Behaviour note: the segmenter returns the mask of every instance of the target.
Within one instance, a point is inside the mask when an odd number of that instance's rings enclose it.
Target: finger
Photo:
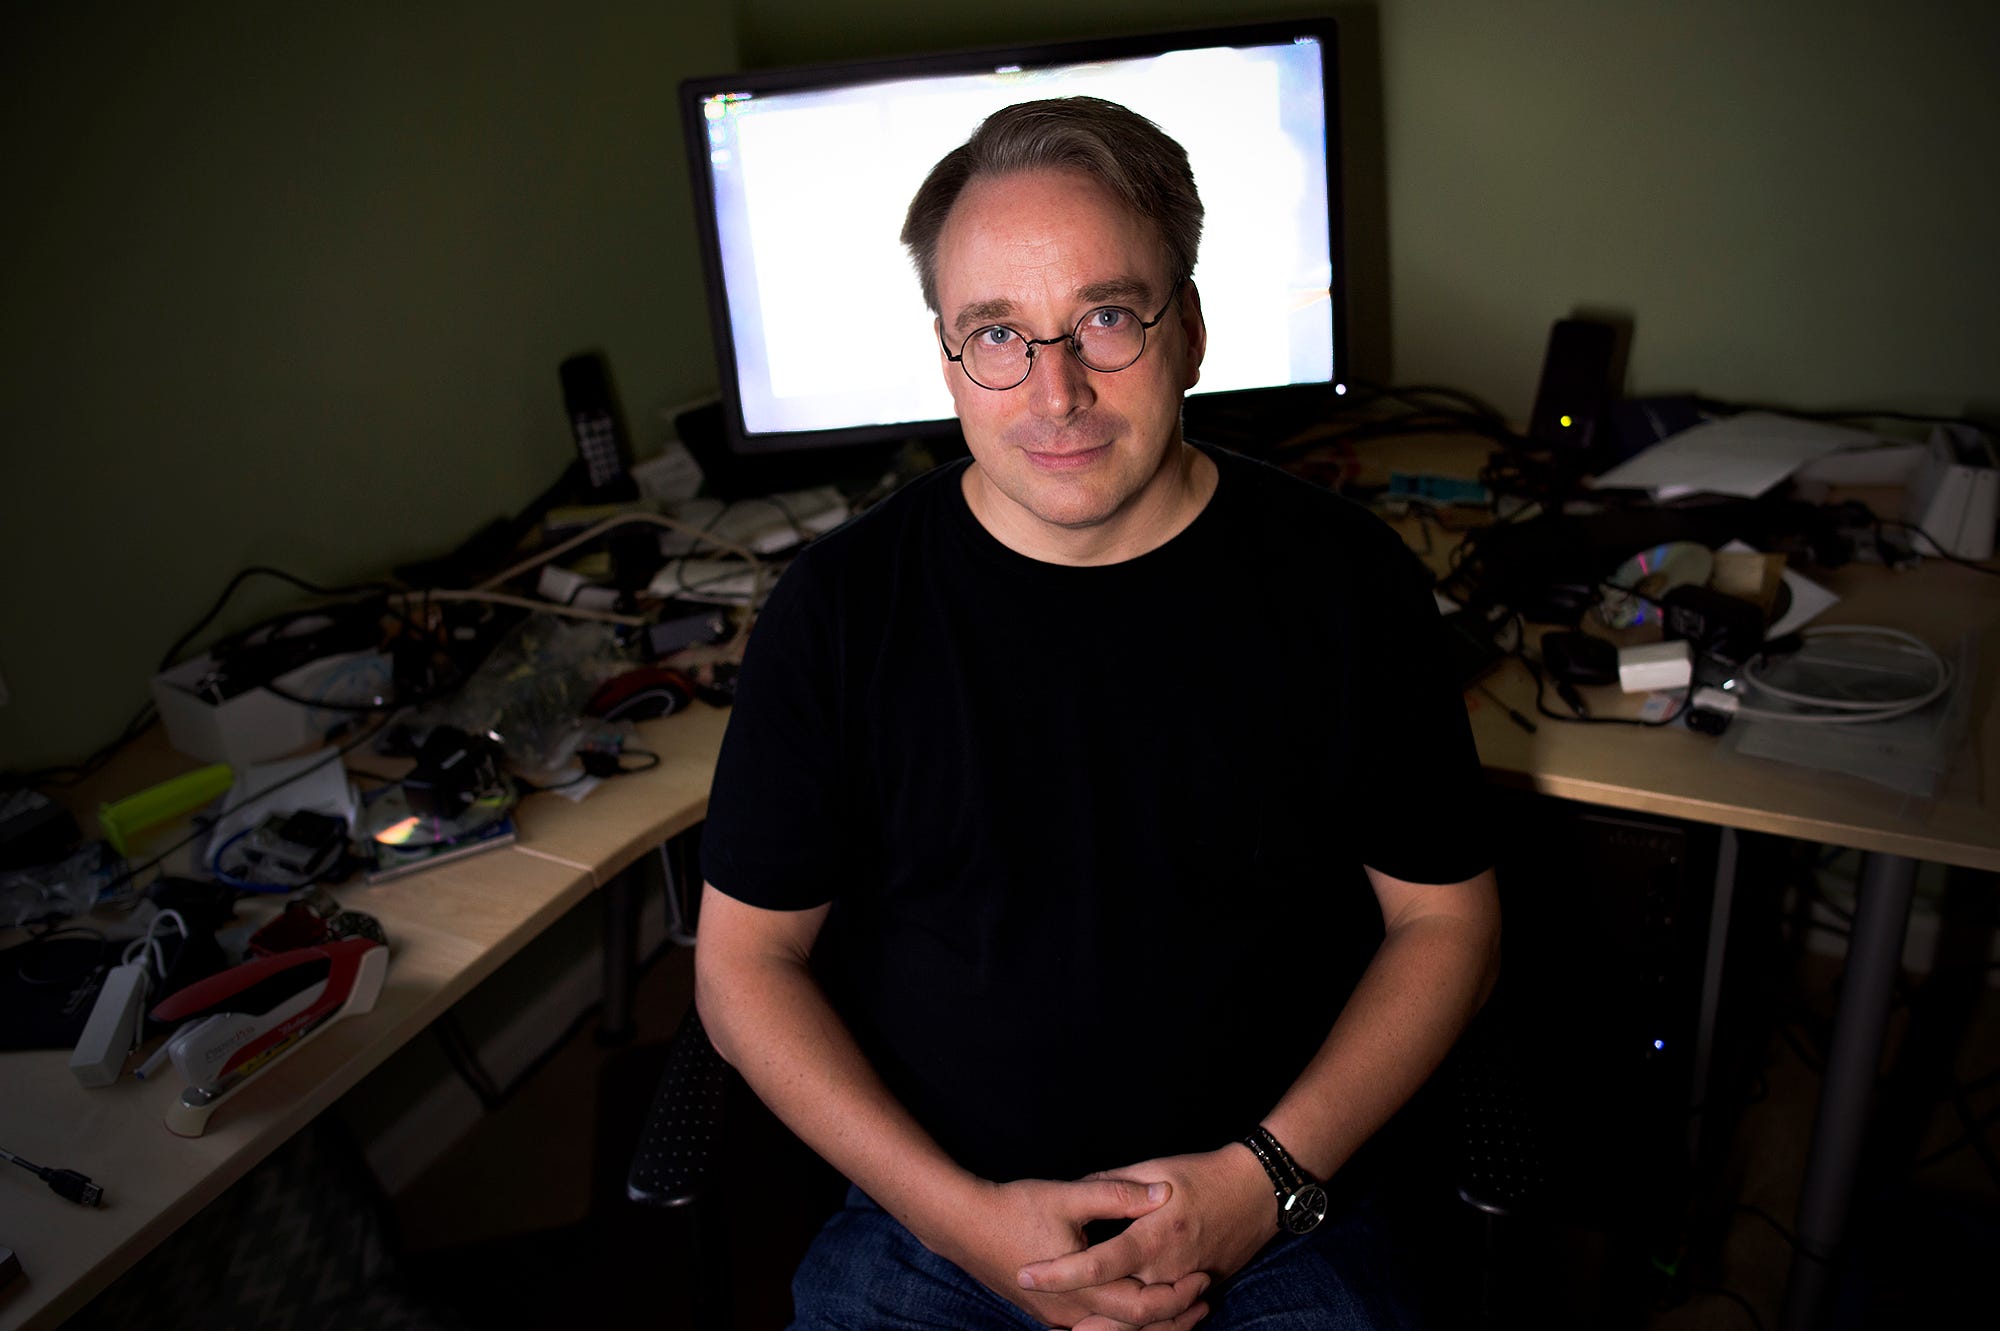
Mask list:
[[[1172,1194],[1172,1186],[1164,1181],[1144,1183],[1128,1179],[1092,1178],[1065,1185],[1065,1201],[1071,1209],[1072,1218],[1079,1222],[1092,1219],[1136,1219],[1151,1212],[1169,1200]]]
[[[1169,1321],[1149,1324],[1141,1331],[1187,1331],[1207,1316],[1209,1309],[1205,1303],[1198,1303],[1193,1305],[1183,1314]]]
[[[1190,1305],[1185,1311],[1170,1319],[1148,1322],[1139,1328],[1103,1315],[1093,1315],[1076,1324],[1074,1331],[1155,1331],[1187,1331],[1206,1317],[1210,1310],[1206,1303],[1197,1302]]]
[[[1142,1257],[1139,1246],[1128,1231],[1088,1248],[1056,1258],[1031,1263],[1019,1269],[1018,1278],[1022,1289],[1054,1293],[1073,1292],[1135,1275]]]
[[[1171,1284],[1145,1284],[1134,1278],[1121,1278],[1088,1286],[1074,1293],[1074,1299],[1092,1314],[1138,1326],[1149,1326],[1179,1317],[1206,1293],[1211,1281],[1206,1273],[1196,1272]]]

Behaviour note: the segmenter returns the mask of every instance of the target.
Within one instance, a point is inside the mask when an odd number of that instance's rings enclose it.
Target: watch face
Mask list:
[[[1307,1184],[1287,1198],[1281,1212],[1281,1223],[1286,1230],[1294,1234],[1304,1234],[1316,1228],[1326,1216],[1328,1208],[1328,1198],[1322,1187],[1316,1184]]]

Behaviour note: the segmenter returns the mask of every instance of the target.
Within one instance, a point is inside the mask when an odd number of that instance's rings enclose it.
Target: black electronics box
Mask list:
[[[1548,1219],[1565,1244],[1563,1287],[1577,1307],[1550,1310],[1549,1326],[1600,1327],[1630,1291],[1621,1283],[1658,1253],[1676,1251],[1698,1199],[1715,1192],[1728,1141],[1756,1076],[1780,975],[1783,840],[1738,834],[1733,885],[1717,920],[1717,862],[1724,839],[1716,827],[1635,813],[1623,813],[1514,791],[1495,791],[1504,936],[1501,980],[1490,1006],[1506,1022],[1551,1174]],[[1702,1015],[1712,927],[1719,923],[1714,1020],[1705,1027]]]
[[[1565,453],[1588,454],[1598,442],[1599,431],[1623,383],[1623,348],[1630,339],[1627,330],[1612,322],[1569,317],[1553,324],[1527,434],[1537,443]]]

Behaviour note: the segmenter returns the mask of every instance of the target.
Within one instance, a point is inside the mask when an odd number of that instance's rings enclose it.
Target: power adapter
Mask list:
[[[1688,640],[1698,653],[1736,664],[1748,659],[1762,644],[1765,626],[1763,612],[1756,604],[1706,587],[1692,584],[1671,588],[1663,599],[1663,625],[1666,638]]]
[[[93,1088],[109,1086],[119,1078],[126,1058],[136,1044],[151,979],[146,963],[135,961],[115,966],[105,978],[84,1029],[69,1059],[70,1069],[82,1086]]]
[[[1617,654],[1620,689],[1628,693],[1663,691],[1686,688],[1692,679],[1693,662],[1690,644],[1682,639],[1619,649]]]
[[[1575,685],[1595,686],[1618,682],[1620,677],[1619,649],[1610,641],[1576,630],[1552,630],[1543,634],[1540,641],[1543,661],[1550,674],[1559,682]]]

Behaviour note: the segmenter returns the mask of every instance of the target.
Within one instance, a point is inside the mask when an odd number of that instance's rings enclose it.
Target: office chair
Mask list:
[[[1433,1325],[1495,1328],[1510,1325],[1516,1316],[1508,1252],[1520,1221],[1533,1215],[1544,1189],[1545,1171],[1533,1111],[1517,1075],[1498,1014],[1486,1013],[1469,1028],[1450,1057],[1395,1125],[1399,1142],[1430,1145],[1397,1153],[1398,1180],[1415,1179],[1411,1187],[1400,1186],[1390,1208],[1426,1266],[1439,1265],[1438,1277],[1417,1280]],[[667,1061],[628,1171],[627,1197],[641,1206],[681,1211],[689,1224],[695,1269],[710,1275],[694,1293],[697,1331],[733,1331],[730,1261],[721,1187],[728,1181],[730,1126],[742,1120],[748,1089],[714,1049],[692,1005],[669,1045]],[[838,1187],[828,1190],[821,1216],[831,1213],[839,1199]],[[1478,1281],[1465,1282],[1465,1270],[1477,1267]]]

